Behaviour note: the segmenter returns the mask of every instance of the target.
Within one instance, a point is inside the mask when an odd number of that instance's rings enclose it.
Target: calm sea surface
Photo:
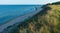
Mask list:
[[[35,11],[35,7],[38,6],[42,6],[40,5],[0,5],[0,24],[2,24],[8,21],[9,20],[10,20],[19,16],[23,16],[22,15],[30,13]]]

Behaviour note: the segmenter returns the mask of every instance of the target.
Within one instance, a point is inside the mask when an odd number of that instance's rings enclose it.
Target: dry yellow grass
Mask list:
[[[43,15],[39,14],[37,15],[32,18],[32,20],[26,22],[29,22],[27,24],[29,25],[26,27],[25,25],[24,27],[20,26],[21,27],[23,27],[19,29],[20,33],[60,33],[60,5],[48,5],[51,9],[52,10],[48,10],[47,13],[48,14],[41,14]],[[24,25],[23,23],[22,25]],[[25,27],[27,28],[24,28]]]
[[[51,8],[52,9],[45,11],[47,10],[44,10],[31,18],[29,20],[25,21],[19,25],[19,27],[18,28],[20,29],[18,29],[19,33],[60,33],[60,5],[49,5],[47,6]],[[18,32],[13,32],[16,33]],[[11,31],[11,33],[12,33],[12,32]]]

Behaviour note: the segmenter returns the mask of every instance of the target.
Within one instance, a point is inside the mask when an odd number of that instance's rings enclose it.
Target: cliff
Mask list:
[[[9,33],[60,33],[60,4],[57,3],[56,5],[55,4],[52,5],[52,4],[44,5],[42,8],[44,9],[41,12],[38,13],[31,18],[30,19],[28,19],[20,23],[19,23],[19,25],[17,24],[18,25],[17,27],[15,25],[13,25],[14,26],[13,29],[11,31],[9,31]],[[58,5],[57,4],[58,4]],[[11,26],[10,27],[11,27]],[[8,27],[9,28],[9,27]],[[11,28],[10,29],[11,29]]]

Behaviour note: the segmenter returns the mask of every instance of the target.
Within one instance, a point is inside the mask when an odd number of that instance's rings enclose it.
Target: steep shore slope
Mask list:
[[[39,13],[33,17],[29,20],[19,25],[19,32],[22,33],[60,33],[60,4],[56,5],[46,5],[49,6],[43,9],[45,10],[41,10],[43,11]],[[50,10],[50,8],[51,8],[51,9]],[[12,30],[12,32],[13,32],[13,31]]]

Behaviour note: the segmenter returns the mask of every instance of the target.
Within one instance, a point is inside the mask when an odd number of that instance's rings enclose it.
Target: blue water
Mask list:
[[[40,5],[0,5],[0,24],[2,24],[10,20],[19,16],[21,16],[35,11],[35,7]]]

